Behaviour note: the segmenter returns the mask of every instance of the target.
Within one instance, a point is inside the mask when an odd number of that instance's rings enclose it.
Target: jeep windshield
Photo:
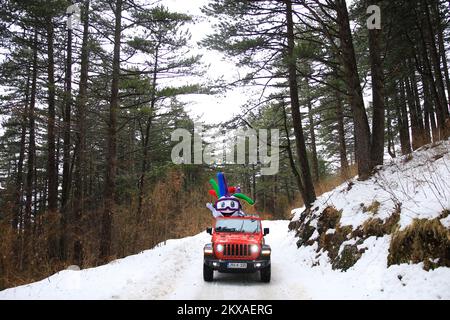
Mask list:
[[[226,232],[247,233],[260,233],[260,225],[259,220],[249,219],[221,219],[216,221],[216,225],[215,232]]]

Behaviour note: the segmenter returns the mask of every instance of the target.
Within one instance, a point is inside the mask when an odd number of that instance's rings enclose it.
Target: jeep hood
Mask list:
[[[215,235],[214,239],[213,239],[215,243],[245,243],[254,244],[252,243],[258,244],[261,242],[261,238],[259,234],[227,233],[221,233]]]

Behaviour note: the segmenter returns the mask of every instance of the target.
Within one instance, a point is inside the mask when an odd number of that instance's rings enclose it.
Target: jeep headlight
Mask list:
[[[204,248],[204,254],[209,255],[213,254],[213,249],[211,244],[206,244]]]
[[[259,253],[259,249],[260,250],[258,245],[254,244],[250,246],[250,250],[252,254],[255,254]]]
[[[224,250],[224,245],[220,244],[219,243],[216,247],[216,251],[220,253],[222,253]]]

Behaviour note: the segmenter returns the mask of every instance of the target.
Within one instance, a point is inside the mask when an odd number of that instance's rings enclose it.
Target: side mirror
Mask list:
[[[211,235],[212,235],[212,228],[210,227],[209,226],[206,230],[207,233]]]
[[[264,236],[265,236],[270,233],[268,232],[270,231],[269,228],[264,228]]]

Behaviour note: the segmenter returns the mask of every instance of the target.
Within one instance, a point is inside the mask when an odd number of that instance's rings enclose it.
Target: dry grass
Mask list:
[[[344,177],[339,174],[335,175],[325,178],[314,184],[315,189],[317,197],[321,196],[323,194],[332,190],[349,180],[349,178],[353,177],[357,175],[357,168],[355,165],[350,167],[348,171],[348,176]]]
[[[191,188],[188,181],[180,170],[173,169],[168,171],[147,193],[142,216],[137,217],[137,195],[132,195],[130,203],[116,207],[113,220],[112,251],[109,261],[127,256],[151,248],[168,239],[186,237],[200,232],[212,224],[213,219],[209,210],[205,207],[205,203],[214,200],[204,191],[209,189],[206,181],[204,186]],[[58,215],[45,213],[39,216],[33,232],[29,237],[27,241],[23,241],[24,237],[12,229],[6,218],[0,222],[0,290],[7,288],[40,280],[71,265],[73,250],[74,229],[68,227],[65,233],[69,241],[67,253],[68,260],[61,261],[55,254],[50,243],[61,236],[61,230]],[[83,268],[97,266],[101,262],[98,260],[102,207],[85,213],[82,222],[83,234],[82,238],[84,257]]]
[[[328,252],[328,255],[331,261],[334,261],[338,256],[339,249],[343,242],[347,240],[348,236],[352,231],[352,226],[340,226],[340,220],[342,215],[342,211],[338,211],[335,207],[327,207],[321,214],[318,220],[317,226],[319,234],[320,234],[318,242],[318,250],[323,249]],[[335,229],[331,234],[326,232],[331,229]]]
[[[350,268],[355,265],[365,251],[365,249],[358,249],[357,245],[345,245],[340,255],[336,257],[332,263],[332,267],[334,270],[338,269],[344,271],[348,270]]]
[[[27,284],[27,283],[40,280],[46,275],[52,274],[64,268],[64,264],[53,257],[49,249],[49,237],[42,231],[34,234],[27,240],[23,235],[19,236],[17,232],[13,230],[9,224],[0,225],[1,232],[0,237],[0,290],[10,287]]]
[[[358,236],[362,238],[366,238],[372,236],[381,237],[388,234],[392,234],[398,228],[398,224],[400,217],[401,207],[397,206],[394,211],[389,218],[384,221],[378,218],[371,218],[365,221],[360,229],[360,233]],[[379,207],[379,203],[377,207]],[[354,233],[357,234],[358,232]]]
[[[347,235],[350,233],[347,228],[340,228],[338,227],[334,233],[321,233],[319,238],[318,245],[318,250],[323,249],[328,252],[328,256],[332,262],[338,257],[339,250],[343,242],[347,240]]]
[[[450,231],[442,225],[439,219],[429,220],[425,219],[416,220],[404,230],[396,232],[392,238],[389,251],[388,261],[388,265],[407,263],[418,263],[423,262],[425,270],[433,269],[440,266],[450,267]]]
[[[115,221],[115,227],[116,251],[119,256],[124,256],[151,248],[169,239],[181,238],[201,232],[213,223],[212,215],[205,205],[213,200],[204,190],[208,190],[208,185],[194,188],[188,186],[182,173],[176,170],[170,170],[165,177],[155,184],[144,200],[144,209],[140,217],[136,216],[137,204],[133,202],[131,206],[122,208]]]
[[[334,175],[324,178],[319,181],[314,183],[315,192],[317,197],[319,197],[325,193],[329,192],[333,190],[344,183],[349,181],[350,178],[357,175],[357,166],[354,165],[349,167],[348,173],[345,177],[339,174]],[[297,195],[294,200],[291,204],[286,206],[287,208],[286,212],[284,216],[289,219],[292,218],[292,213],[291,215],[292,210],[296,209],[305,205],[300,195]]]
[[[379,203],[381,202],[375,201],[368,206],[363,206],[363,209],[362,209],[364,213],[369,213],[373,215],[375,215],[379,212],[378,211],[381,204]]]
[[[342,211],[339,211],[335,208],[330,206],[326,208],[325,208],[323,212],[320,214],[317,225],[318,232],[321,233],[325,232],[329,229],[336,229],[339,225],[342,214]]]
[[[309,239],[316,229],[310,225],[310,221],[306,218],[311,215],[306,210],[301,216],[298,222],[292,223],[291,228],[297,230],[296,235],[299,239],[296,246],[312,245],[317,241],[317,252],[324,250],[327,254],[331,262],[334,269],[346,270],[355,264],[360,258],[364,252],[364,249],[358,249],[357,245],[363,243],[366,238],[373,236],[379,237],[392,233],[398,229],[398,224],[400,217],[400,206],[396,207],[389,218],[384,221],[378,218],[376,219],[372,218],[366,221],[362,226],[355,230],[350,226],[341,226],[340,221],[342,215],[342,211],[338,211],[336,208],[329,206],[321,212],[317,221],[317,231],[319,235],[317,239]],[[344,242],[352,238],[357,240],[356,245],[346,245],[339,255],[339,250]],[[380,206],[375,204],[372,208],[377,208]]]
[[[164,175],[147,184],[149,188],[145,195],[142,215],[137,216],[137,193],[131,193],[125,204],[115,206],[112,229],[112,245],[110,261],[149,249],[169,239],[183,238],[203,231],[215,221],[205,205],[208,201],[213,203],[215,199],[206,192],[210,187],[206,176],[187,174],[181,169],[174,168],[166,171]],[[33,231],[26,242],[22,241],[23,236],[12,229],[7,218],[0,221],[0,290],[7,288],[40,280],[73,264],[71,258],[73,254],[73,241],[75,237],[75,229],[69,225],[64,232],[68,241],[67,252],[67,259],[59,259],[57,245],[52,247],[51,243],[58,243],[62,233],[59,214],[42,213],[38,215]],[[101,226],[102,209],[100,205],[97,209],[85,212],[81,222],[83,251],[84,255],[82,268],[93,267],[102,263],[98,258]],[[286,196],[275,199],[276,208],[282,208],[277,213],[267,212],[261,213],[255,207],[244,204],[244,213],[260,213],[262,219],[283,218],[288,202]]]
[[[450,214],[450,210],[446,209],[445,210],[444,209],[438,219],[443,219],[447,218]]]

